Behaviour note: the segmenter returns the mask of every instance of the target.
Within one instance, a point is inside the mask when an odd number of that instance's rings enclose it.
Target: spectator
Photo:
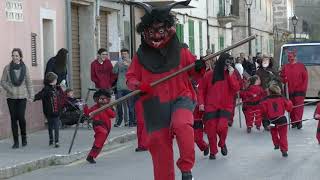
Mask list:
[[[116,97],[117,99],[122,97],[130,93],[131,92],[128,88],[126,84],[126,75],[128,68],[131,63],[131,61],[129,57],[129,50],[127,49],[121,49],[121,56],[122,60],[117,63],[113,69],[113,73],[117,74],[118,75],[116,87],[117,91]],[[114,127],[118,127],[121,125],[123,118],[129,117],[129,121],[129,127],[132,127],[136,125],[134,114],[134,102],[133,98],[131,98],[126,102],[118,105],[117,108],[117,118]],[[128,115],[127,108],[129,112],[129,116]],[[126,122],[125,125],[127,125]]]
[[[239,73],[241,77],[242,80],[243,76],[244,69],[242,65],[242,61],[240,57],[238,57],[236,58],[235,67]]]
[[[245,54],[244,53],[240,53],[240,58],[242,62],[243,70],[244,68],[244,73],[250,75],[248,76],[252,76],[255,75],[256,71],[256,67],[255,67],[254,63],[253,63],[251,58],[246,59],[245,56]]]
[[[64,88],[68,87],[67,86],[67,58],[68,50],[62,48],[58,51],[57,55],[49,59],[46,66],[45,75],[49,72],[54,72],[58,77],[57,81],[57,85],[61,85]]]
[[[60,119],[60,115],[62,108],[62,102],[64,99],[63,91],[60,86],[56,86],[58,77],[55,73],[51,72],[48,72],[45,77],[44,82],[44,87],[40,92],[35,95],[35,101],[40,100],[42,100],[43,110],[43,112],[48,121],[49,142],[49,146],[53,145],[53,141],[54,139],[55,145],[57,149],[59,146],[59,131]],[[53,130],[55,136],[53,137]]]
[[[111,63],[110,59],[108,59],[108,54],[106,49],[102,48],[98,50],[98,56],[91,64],[91,80],[95,83],[95,87],[99,89],[109,89],[111,88],[116,76],[114,75],[112,71],[113,67]]]
[[[23,56],[21,49],[15,47],[12,51],[12,60],[9,65],[5,66],[2,76],[1,81],[1,85],[6,92],[7,102],[11,118],[11,125],[14,143],[12,147],[14,149],[19,148],[19,141],[18,126],[17,122],[19,122],[19,125],[21,133],[22,146],[27,146],[26,123],[25,117],[26,103],[27,99],[32,100],[34,97],[34,93],[32,85],[32,80],[31,82],[29,71],[27,67],[22,60]]]

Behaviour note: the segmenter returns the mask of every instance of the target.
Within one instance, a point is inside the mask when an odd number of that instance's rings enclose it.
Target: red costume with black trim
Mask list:
[[[214,70],[206,73],[204,77],[199,86],[199,105],[204,105],[205,113],[203,119],[206,133],[208,137],[210,149],[210,156],[214,158],[218,151],[217,144],[217,136],[219,136],[219,141],[218,146],[226,150],[226,141],[228,129],[228,120],[231,118],[234,107],[234,98],[236,94],[240,89],[240,85],[237,76],[234,71],[230,76],[228,70],[225,69],[225,60],[231,57],[227,54],[221,54],[217,62]]]
[[[195,142],[200,150],[203,151],[207,150],[209,148],[208,144],[204,141],[203,137],[204,135],[203,120],[202,120],[204,112],[199,111],[199,106],[196,106],[196,107],[193,114],[194,116],[194,126],[193,124],[194,132],[194,138]]]
[[[293,104],[295,106],[303,104],[305,98],[308,85],[308,73],[303,63],[296,62],[296,52],[294,51],[288,51],[287,54],[288,54],[288,58],[289,64],[284,65],[282,71],[281,69],[281,74],[282,80],[284,83],[288,83],[288,85],[289,97]],[[291,123],[292,122],[301,121],[303,116],[304,106],[299,106],[301,107],[294,108],[290,114]],[[293,127],[297,127],[300,129],[302,126],[302,122],[298,122],[293,124]]]
[[[251,85],[247,90],[243,91],[240,92],[240,97],[242,98],[243,102],[243,110],[246,120],[246,124],[248,128],[252,128],[253,126],[253,121],[258,130],[261,126],[262,122],[262,112],[260,102],[266,95],[266,93],[261,86],[257,85]]]
[[[202,75],[196,71],[205,67],[205,62],[196,63],[196,68],[187,72],[182,73],[154,87],[150,87],[151,83],[167,76],[195,62],[195,58],[187,48],[182,47],[175,33],[174,24],[174,16],[170,14],[170,10],[175,6],[179,4],[188,5],[190,0],[187,1],[175,2],[164,7],[153,7],[147,4],[138,2],[129,2],[145,9],[145,13],[137,27],[138,33],[141,33],[142,41],[137,53],[133,58],[126,75],[128,87],[132,90],[140,89],[143,93],[137,101],[136,107],[138,122],[144,123],[145,130],[140,134],[147,133],[147,148],[152,156],[154,175],[155,180],[175,180],[173,149],[173,137],[175,136],[179,148],[180,156],[177,162],[177,166],[182,171],[182,180],[192,180],[192,175],[191,170],[194,164],[195,159],[193,123],[193,112],[196,100],[196,96],[189,78]]]
[[[292,110],[293,106],[291,101],[280,95],[271,95],[266,97],[266,98],[262,103],[262,111],[267,119],[269,119],[270,123],[276,125],[270,129],[271,134],[273,143],[276,147],[280,147],[281,152],[287,152],[288,150],[288,145],[287,134],[288,128],[286,124],[287,124],[287,119],[285,116],[285,111],[291,112],[290,111]]]
[[[316,137],[318,141],[319,145],[320,143],[320,119],[316,118],[315,119],[319,121],[318,124],[317,128]],[[316,114],[320,115],[320,103],[318,103],[314,114],[315,116]]]
[[[101,151],[108,136],[110,132],[111,128],[111,118],[115,118],[116,114],[111,108],[107,108],[107,109],[92,117],[93,123],[92,121],[93,127],[93,129],[95,133],[93,146],[89,154],[88,155],[87,160],[92,163],[96,163],[95,162],[92,158],[96,158]],[[96,92],[95,91],[94,98],[96,102],[97,100],[97,104],[96,104],[92,107],[90,109],[87,107],[84,108],[84,113],[89,116],[89,113],[94,111],[101,107],[104,104],[109,102],[110,100],[110,95],[109,93],[104,91],[105,90],[100,90]],[[105,103],[100,103],[105,100]],[[92,160],[88,160],[89,157]]]

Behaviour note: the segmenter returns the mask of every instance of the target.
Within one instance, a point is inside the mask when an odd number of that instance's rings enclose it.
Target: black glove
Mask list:
[[[195,67],[194,67],[196,72],[201,72],[203,68],[204,70],[206,67],[206,66],[204,59],[203,61],[201,57],[200,59],[195,61]]]

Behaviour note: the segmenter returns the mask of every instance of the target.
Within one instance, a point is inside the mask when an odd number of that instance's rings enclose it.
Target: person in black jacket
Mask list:
[[[44,82],[44,87],[40,92],[35,95],[35,97],[34,101],[41,100],[42,100],[43,110],[43,112],[48,121],[49,141],[49,145],[53,145],[53,140],[54,140],[55,144],[55,147],[58,148],[59,146],[59,133],[60,115],[62,102],[64,98],[63,95],[63,91],[60,86],[56,86],[58,77],[55,73],[51,72],[48,72],[45,77]],[[55,135],[53,139],[53,129]]]

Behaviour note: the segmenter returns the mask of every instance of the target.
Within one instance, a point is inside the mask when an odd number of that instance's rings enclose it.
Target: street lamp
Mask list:
[[[251,36],[251,8],[253,1],[254,0],[245,0],[245,2],[248,8],[248,36]],[[249,55],[252,55],[252,48],[251,41],[249,41]]]
[[[298,18],[295,14],[291,19],[293,25],[294,31],[294,41],[296,41],[296,27],[298,23]]]

